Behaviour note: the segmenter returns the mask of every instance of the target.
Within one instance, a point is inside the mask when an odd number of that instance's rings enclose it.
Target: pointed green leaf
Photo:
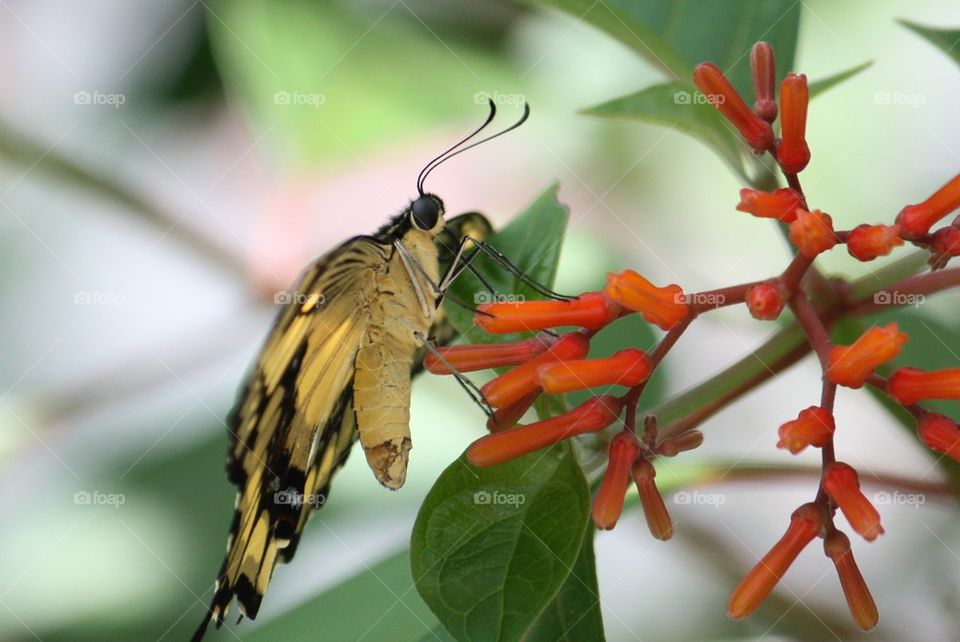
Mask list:
[[[897,21],[907,28],[921,36],[952,58],[956,63],[960,64],[960,29],[937,29],[920,25],[906,20],[901,19]]]
[[[873,61],[871,60],[844,71],[838,73],[819,80],[810,82],[809,87],[809,95],[811,99],[823,93],[844,81],[858,74],[873,65]]]

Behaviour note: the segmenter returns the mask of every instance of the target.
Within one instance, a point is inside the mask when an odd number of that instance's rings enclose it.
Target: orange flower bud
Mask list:
[[[935,413],[929,413],[920,418],[917,429],[919,437],[930,449],[947,455],[956,461],[960,461],[960,429],[955,422],[943,415]]]
[[[952,257],[960,256],[960,227],[955,224],[942,228],[932,234],[929,247],[932,254],[929,262],[934,270],[942,269]]]
[[[879,257],[888,255],[894,248],[903,244],[899,234],[900,230],[899,226],[875,225],[862,224],[853,229],[847,238],[847,248],[850,255],[861,261],[869,261]]]
[[[624,430],[617,434],[610,443],[608,466],[593,504],[592,518],[597,528],[606,530],[613,529],[621,514],[626,490],[629,483],[631,467],[640,452],[640,446],[634,433]]]
[[[640,458],[635,461],[631,472],[637,487],[641,504],[649,531],[655,538],[664,541],[668,540],[672,537],[673,531],[672,520],[666,507],[664,501],[655,484],[655,470],[652,464],[645,459]]]
[[[836,462],[829,465],[825,470],[822,482],[823,488],[840,508],[852,528],[867,540],[872,541],[879,535],[883,534],[884,530],[881,525],[879,513],[861,491],[857,473],[851,466],[840,462]]]
[[[619,306],[601,293],[588,292],[573,300],[545,300],[514,302],[499,302],[483,304],[478,307],[479,313],[475,315],[474,324],[492,334],[501,334],[537,330],[562,326],[578,326],[589,329],[599,329],[616,319],[620,313]]]
[[[828,411],[818,406],[812,406],[799,412],[798,419],[781,424],[778,433],[780,438],[776,447],[789,450],[793,454],[797,454],[809,446],[822,447],[828,443],[835,430],[835,421],[833,415]]]
[[[538,389],[517,401],[513,404],[497,410],[487,419],[487,427],[489,432],[498,432],[513,427],[533,405],[542,392]]]
[[[781,138],[777,151],[777,160],[785,173],[796,174],[806,167],[810,159],[810,152],[805,137],[805,133],[809,96],[806,75],[789,73],[781,83],[780,93],[781,105]]]
[[[607,274],[608,281],[605,292],[609,297],[624,307],[640,313],[645,320],[667,330],[687,316],[689,312],[682,289],[677,285],[673,284],[663,287],[656,287],[633,270],[623,270],[619,274]]]
[[[747,290],[745,298],[747,306],[752,316],[761,320],[775,320],[783,310],[785,303],[783,292],[777,281],[760,283]]]
[[[796,218],[796,210],[802,206],[802,199],[799,193],[790,188],[781,188],[769,193],[749,188],[741,188],[740,193],[740,202],[735,208],[739,211],[748,213],[756,217],[776,219],[785,223],[792,223]]]
[[[680,453],[698,448],[703,442],[704,437],[702,433],[696,430],[691,430],[666,439],[657,445],[656,450],[657,454],[668,457],[673,457]]]
[[[912,239],[926,235],[932,226],[960,206],[960,175],[957,175],[922,203],[905,206],[897,216],[896,221],[901,227],[901,232],[904,238]]]
[[[431,373],[445,375],[451,374],[450,365],[458,372],[469,372],[484,369],[518,365],[526,362],[547,350],[555,342],[555,337],[546,333],[542,333],[535,337],[517,342],[501,344],[481,344],[461,345],[437,348],[437,354],[428,353],[424,361],[425,368]]]
[[[765,121],[750,110],[744,100],[717,66],[711,63],[701,63],[694,68],[693,79],[695,84],[707,98],[731,123],[741,134],[749,146],[759,154],[771,148],[773,144],[773,133],[769,122]]]
[[[774,50],[769,43],[761,41],[754,44],[751,50],[750,59],[755,95],[755,100],[753,111],[761,118],[769,123],[773,123],[777,115],[777,106],[775,98],[776,75]]]
[[[586,356],[589,349],[589,341],[586,336],[578,332],[563,335],[554,341],[547,351],[488,382],[480,389],[485,399],[493,408],[502,408],[513,404],[540,388],[536,380],[539,366],[553,361],[581,359]]]
[[[824,551],[835,565],[850,612],[856,624],[861,630],[868,631],[877,625],[879,617],[876,605],[852,554],[849,538],[840,531],[833,531],[824,538]]]
[[[471,444],[467,450],[467,460],[475,466],[482,467],[492,466],[541,449],[576,435],[603,430],[617,419],[622,409],[622,400],[612,396],[597,396],[590,399],[567,413],[529,424],[494,433],[481,438]]]
[[[607,358],[572,361],[561,361],[545,364],[539,367],[537,375],[538,383],[546,393],[557,394],[601,386],[616,385],[635,386],[647,379],[652,371],[652,365],[645,352],[634,349],[624,349]]]
[[[921,400],[935,399],[948,400],[955,400],[960,399],[960,368],[946,369],[926,372],[915,368],[907,368],[898,369],[888,380],[888,390],[902,405],[911,405]]]
[[[817,209],[811,212],[798,208],[796,212],[796,219],[790,225],[789,235],[792,242],[805,257],[812,259],[822,252],[831,249],[839,240],[834,231],[831,217]]]
[[[809,503],[801,506],[793,513],[790,524],[786,532],[774,546],[751,570],[734,591],[728,604],[727,611],[732,619],[743,619],[752,614],[769,594],[799,554],[821,531],[826,520],[823,509],[815,503]]]
[[[898,355],[903,345],[908,339],[908,335],[899,331],[897,323],[891,323],[884,327],[876,326],[869,329],[850,346],[835,346],[830,350],[827,378],[833,383],[853,388],[860,388],[869,376],[880,366],[888,362]]]

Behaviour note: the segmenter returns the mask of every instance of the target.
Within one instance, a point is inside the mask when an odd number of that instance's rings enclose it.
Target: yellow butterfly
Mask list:
[[[496,110],[491,100],[489,117],[478,129],[426,165],[417,180],[418,198],[373,235],[354,237],[308,266],[288,296],[228,419],[231,438],[226,467],[228,479],[239,487],[225,558],[219,572],[209,610],[193,638],[200,641],[212,620],[219,628],[234,597],[242,614],[255,619],[276,563],[292,560],[309,514],[325,502],[333,475],[344,463],[358,436],[368,463],[379,483],[396,490],[404,484],[410,448],[409,405],[411,377],[419,371],[429,342],[449,343],[457,334],[438,307],[449,285],[462,270],[469,269],[472,256],[482,249],[500,263],[506,260],[482,241],[493,229],[481,214],[472,212],[444,221],[444,203],[435,195],[423,192],[423,182],[431,170],[450,157],[520,126],[529,115],[529,107],[515,125],[465,147],[461,147],[491,122]],[[445,275],[440,274],[441,263],[448,266]]]

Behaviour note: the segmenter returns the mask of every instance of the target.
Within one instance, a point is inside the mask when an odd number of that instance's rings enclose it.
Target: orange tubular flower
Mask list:
[[[812,259],[821,253],[831,248],[839,242],[834,230],[832,220],[829,215],[818,210],[808,211],[798,208],[796,212],[796,219],[790,224],[789,235],[792,242],[805,257]]]
[[[429,353],[424,360],[424,366],[431,373],[445,375],[452,374],[451,366],[458,372],[469,372],[484,369],[518,365],[526,362],[544,352],[555,342],[556,338],[547,333],[542,333],[535,337],[518,342],[501,344],[484,344],[462,345],[438,348],[437,354]]]
[[[547,351],[501,375],[484,385],[481,391],[488,403],[495,408],[501,408],[512,405],[533,392],[539,390],[537,379],[537,370],[542,365],[553,361],[583,359],[589,350],[589,339],[579,332],[564,334],[554,342]]]
[[[479,439],[467,448],[467,460],[475,466],[482,467],[492,466],[541,449],[576,435],[603,430],[617,419],[622,408],[622,403],[618,398],[611,396],[597,396],[590,399],[571,411],[555,417],[491,434]]]
[[[542,392],[538,389],[517,401],[513,404],[497,410],[487,419],[487,427],[490,432],[498,432],[513,427],[533,405]]]
[[[755,100],[753,111],[761,118],[769,123],[773,123],[777,115],[777,106],[775,98],[776,75],[774,50],[769,43],[761,41],[756,43],[751,50],[750,61],[755,93]]]
[[[881,256],[886,256],[897,246],[903,245],[903,241],[900,237],[900,226],[874,225],[862,224],[853,229],[847,238],[847,247],[849,254],[861,261],[870,261]]]
[[[607,358],[572,361],[561,361],[545,364],[539,367],[537,373],[537,380],[543,391],[552,394],[557,394],[600,386],[614,385],[635,386],[647,379],[652,371],[652,365],[645,352],[634,349],[624,349]]]
[[[782,82],[780,90],[781,106],[781,140],[777,150],[777,160],[785,173],[794,174],[798,173],[806,167],[810,159],[810,152],[805,139],[805,131],[809,96],[806,75],[790,73]]]
[[[635,461],[631,472],[637,487],[646,522],[650,533],[657,539],[664,541],[670,539],[673,533],[672,520],[661,495],[658,490],[655,483],[655,470],[652,464],[645,459],[640,458]]]
[[[831,464],[826,468],[822,482],[824,490],[836,502],[853,529],[867,540],[872,541],[879,535],[883,534],[884,530],[881,525],[879,513],[861,491],[858,476],[854,468],[844,463],[836,462]]]
[[[617,434],[610,443],[608,466],[593,504],[592,518],[597,528],[605,530],[609,530],[613,528],[621,515],[626,491],[629,483],[631,467],[636,459],[640,452],[640,446],[635,435],[630,431],[624,430]]]
[[[628,269],[616,274],[607,274],[608,282],[604,292],[612,299],[624,307],[640,313],[645,320],[667,330],[687,316],[690,310],[684,301],[684,293],[678,285],[673,284],[658,288],[634,271]]]
[[[761,320],[774,320],[779,316],[786,304],[782,290],[777,281],[759,284],[747,290],[745,299],[748,308],[752,316]]]
[[[751,570],[734,591],[728,604],[727,610],[730,617],[739,620],[747,617],[755,611],[782,577],[799,554],[818,534],[823,528],[826,518],[823,508],[814,503],[809,503],[801,506],[793,513],[790,524],[786,532],[774,546]]]
[[[809,446],[822,447],[828,443],[835,430],[835,421],[833,415],[825,409],[818,406],[812,406],[800,412],[797,419],[787,422],[780,426],[778,433],[780,438],[776,447],[789,450],[793,454],[797,454]]]
[[[717,66],[711,63],[701,63],[694,68],[693,79],[695,84],[713,105],[736,127],[750,147],[760,154],[773,146],[773,133],[770,124],[751,111],[744,100]]]
[[[824,551],[835,565],[850,612],[856,624],[861,630],[868,631],[872,629],[877,625],[879,618],[876,605],[852,554],[849,538],[840,531],[833,531],[824,538]]]
[[[926,371],[908,367],[895,371],[888,381],[888,390],[902,405],[911,405],[921,400],[935,399],[946,400],[955,400],[960,399],[960,368]]]
[[[769,193],[749,188],[741,188],[740,193],[740,202],[735,208],[739,211],[747,213],[759,218],[771,218],[787,223],[793,222],[796,218],[796,210],[802,206],[802,199],[799,193],[790,188],[781,188]]]
[[[701,432],[694,430],[690,430],[674,437],[667,438],[656,446],[656,450],[657,454],[668,457],[673,457],[680,453],[698,448],[703,442],[704,438]]]
[[[937,452],[945,454],[955,460],[960,462],[960,428],[954,421],[943,415],[935,413],[928,413],[919,420],[917,429],[919,437],[929,448]]]
[[[933,270],[942,269],[952,257],[960,256],[960,227],[955,222],[954,224],[940,229],[933,233],[930,240],[930,249],[932,254],[929,262]]]
[[[952,179],[922,203],[905,206],[897,216],[896,221],[901,227],[904,238],[913,239],[926,235],[932,226],[960,206],[960,174]]]
[[[827,378],[833,383],[852,388],[860,388],[869,376],[880,366],[888,362],[898,355],[903,345],[908,339],[908,335],[899,331],[897,323],[891,323],[884,327],[875,326],[866,331],[855,343],[849,346],[835,346],[830,350]]]
[[[475,315],[474,324],[492,334],[501,334],[537,330],[562,326],[578,326],[589,329],[599,329],[616,319],[620,313],[619,306],[601,293],[590,292],[571,300],[556,300],[512,302],[500,302],[483,304],[478,307],[479,314]]]

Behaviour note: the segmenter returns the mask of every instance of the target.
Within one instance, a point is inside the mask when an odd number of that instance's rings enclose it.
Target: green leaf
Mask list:
[[[589,528],[574,566],[557,595],[526,635],[525,642],[575,642],[581,640],[604,642],[604,634],[594,552],[594,528]]]
[[[690,80],[694,65],[707,60],[722,68],[734,85],[745,96],[752,96],[752,84],[748,53],[755,41],[764,40],[772,44],[776,52],[778,73],[781,77],[793,68],[800,18],[800,3],[790,0],[745,0],[738,2],[677,2],[669,0],[605,0],[599,3],[588,0],[537,0],[538,4],[555,7],[597,27],[618,39],[667,73],[672,78]]]
[[[557,200],[558,184],[549,187],[513,221],[490,237],[487,242],[507,257],[529,277],[543,286],[551,287],[554,281],[568,218],[568,209]],[[452,323],[467,340],[481,338],[489,342],[507,342],[516,340],[516,335],[482,335],[473,324],[473,313],[450,302],[455,299],[471,306],[490,301],[493,296],[474,274],[468,271],[459,277],[450,289],[450,297],[444,308]],[[497,294],[522,299],[542,298],[534,290],[484,255],[478,255],[472,266],[496,289]]]
[[[835,86],[858,74],[871,66],[874,62],[871,60],[841,72],[816,81],[812,81],[809,85],[809,95],[811,99],[825,92]]]
[[[318,594],[289,611],[268,621],[251,632],[243,632],[243,639],[253,642],[262,641],[312,639],[337,640],[417,640],[439,625],[436,619],[415,593],[405,550],[393,555],[342,583]]]
[[[675,81],[649,87],[638,92],[586,109],[585,114],[613,118],[624,118],[662,124],[686,133],[700,140],[709,146],[741,177],[746,179],[743,166],[744,147],[738,135],[727,123],[717,110],[711,105],[699,100],[701,96],[693,85],[688,82]]]
[[[921,36],[952,58],[956,63],[960,64],[960,48],[956,45],[960,44],[960,29],[936,29],[920,25],[900,18],[898,22],[902,25]]]
[[[567,443],[490,468],[476,469],[467,463],[464,455],[444,471],[421,506],[412,534],[411,559],[414,580],[419,593],[456,640],[517,640],[526,633],[561,588],[577,559],[589,521],[590,499],[586,481]]]

